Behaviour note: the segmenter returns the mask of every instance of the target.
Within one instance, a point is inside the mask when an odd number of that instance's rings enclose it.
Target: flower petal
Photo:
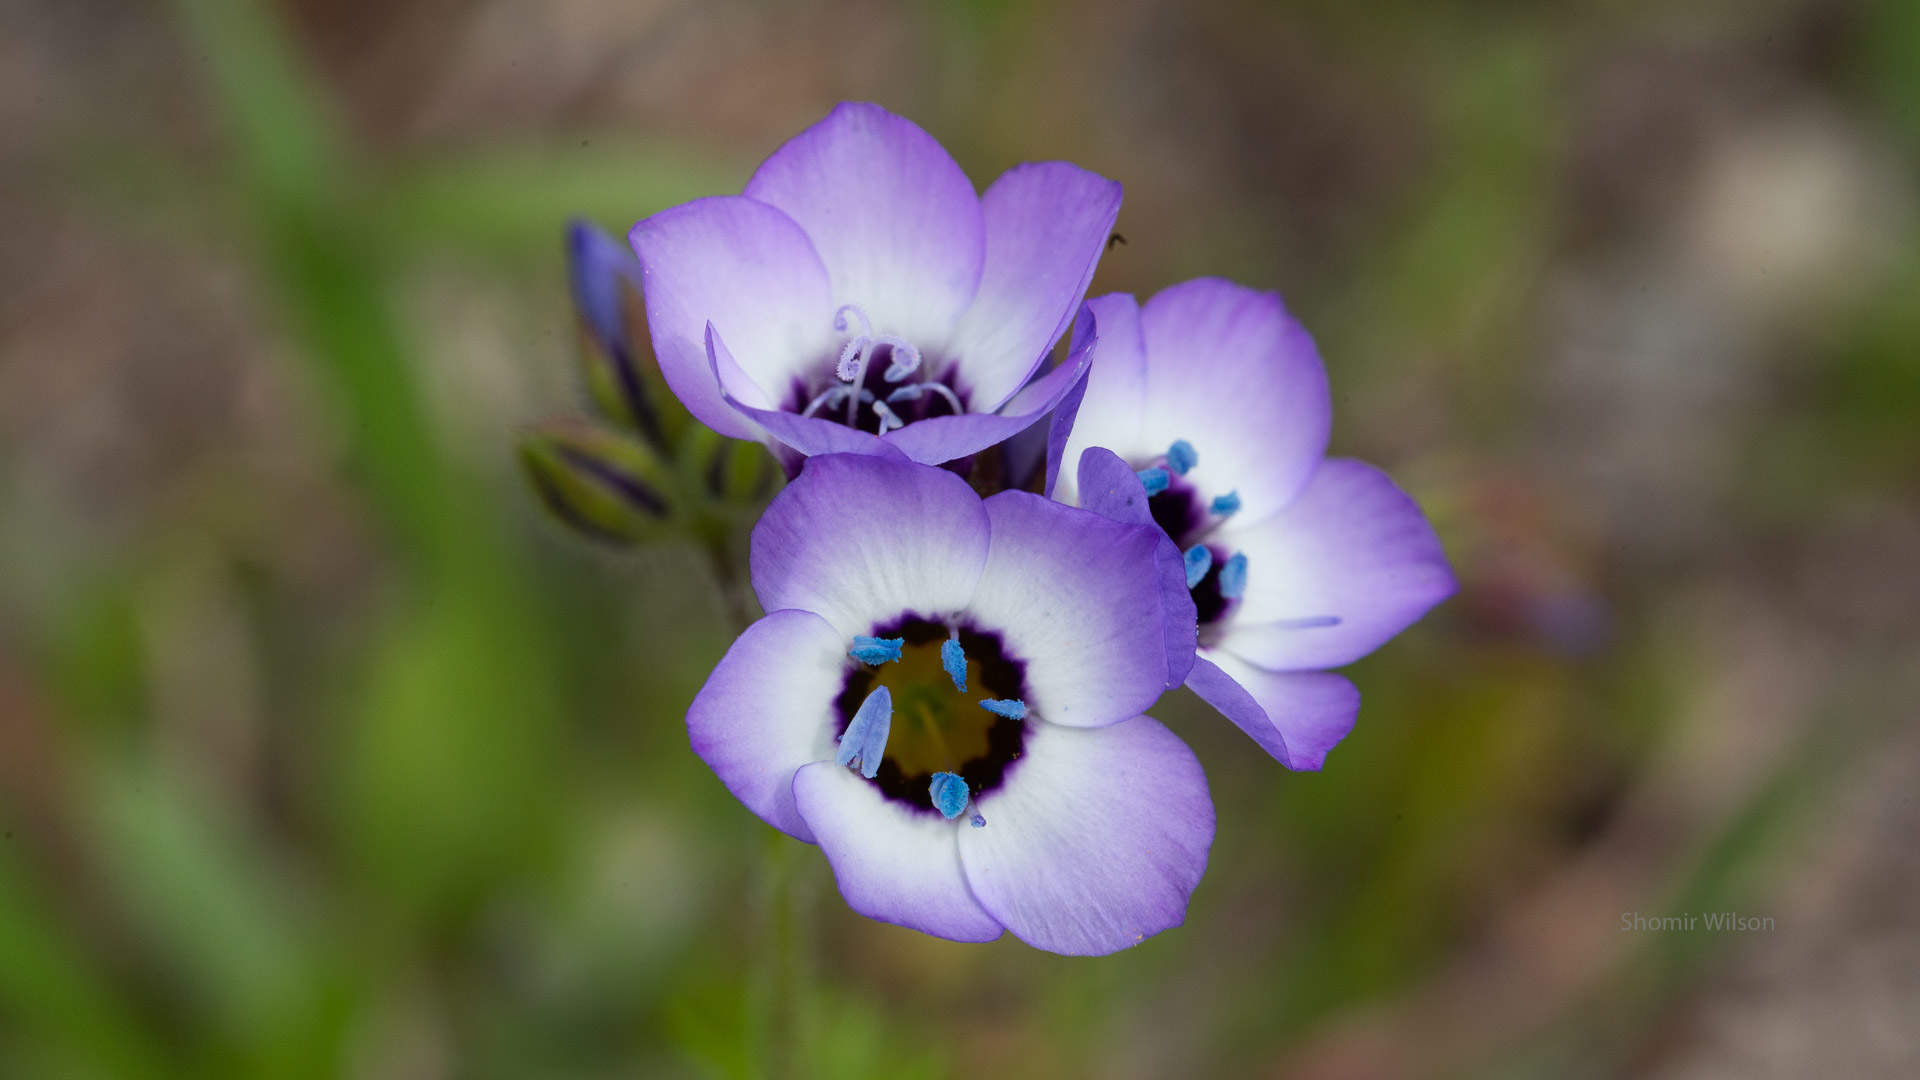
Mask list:
[[[949,471],[881,457],[833,454],[809,459],[800,476],[777,495],[751,533],[751,579],[756,593],[765,609],[799,608],[819,613],[848,639],[906,611],[933,617],[967,608],[988,557],[988,512],[964,480]]]
[[[734,388],[737,397],[753,389],[748,405],[771,408],[793,380],[826,361],[835,347],[832,294],[824,265],[798,224],[774,207],[738,196],[700,199],[656,214],[636,224],[629,237],[641,264],[648,321],[661,371],[669,386],[695,417],[720,433],[739,438],[760,438],[759,428],[725,402],[715,381],[705,346],[705,327],[711,322],[730,345],[746,382]]]
[[[1183,477],[1205,501],[1237,490],[1242,502],[1241,519],[1252,522],[1282,510],[1304,488],[1325,452],[1332,407],[1324,368],[1310,336],[1286,311],[1278,294],[1248,289],[1220,279],[1198,279],[1170,287],[1151,299],[1139,312],[1145,378],[1114,327],[1096,354],[1088,389],[1069,454],[1101,444],[1133,462],[1163,454],[1175,440],[1187,439],[1198,452],[1198,465]],[[1109,346],[1119,353],[1119,362],[1108,367],[1103,357]]]
[[[716,328],[709,324],[705,338],[713,378],[720,387],[722,398],[740,414],[757,424],[781,443],[806,456],[840,453],[876,454],[905,458],[872,434],[827,420],[778,409],[761,408],[749,403],[757,394],[738,366]]]
[[[847,645],[842,635],[816,613],[796,610],[775,610],[748,627],[728,650],[693,701],[686,718],[693,750],[712,768],[731,793],[763,820],[798,839],[813,842],[814,836],[795,808],[791,790],[794,771],[807,763],[832,758],[835,747],[834,699],[842,690]]]
[[[1089,728],[1125,721],[1151,705],[1164,689],[1167,661],[1160,575],[1155,555],[1162,535],[1157,528],[1124,524],[1025,492],[1007,491],[990,497],[984,504],[991,521],[991,548],[968,610],[984,627],[1000,631],[1009,654],[1026,662],[1027,703],[1041,720]]]
[[[960,829],[959,850],[969,886],[985,910],[1022,940],[1039,948],[1071,955],[1106,955],[1183,922],[1189,898],[1204,872],[1216,824],[1205,777],[1195,756],[1177,736],[1150,717],[1142,716],[1095,731],[1031,724],[1024,754],[1001,785],[975,801],[985,827]]]
[[[1049,498],[1054,497],[1067,445],[1086,388],[1087,376],[1083,372],[1055,407],[1049,418],[1045,444],[1045,466],[1042,491]]]
[[[1155,405],[1142,416],[1149,444],[1162,451],[1176,438],[1198,439],[1199,464],[1184,478],[1208,499],[1237,489],[1245,520],[1252,521],[1281,510],[1305,487],[1325,453],[1331,423],[1331,401],[1325,370],[1311,336],[1286,310],[1278,294],[1252,290],[1220,279],[1198,279],[1162,290],[1143,307],[1140,320],[1148,359],[1148,397]]]
[[[910,121],[869,103],[842,103],[818,123],[788,141],[757,169],[743,194],[781,209],[803,228],[829,272],[835,303],[860,305],[871,318],[877,331],[901,335],[916,343],[944,343],[979,287],[984,256],[984,227],[980,203],[969,180],[937,141]]]
[[[1127,524],[1152,525],[1153,520],[1145,487],[1136,471],[1111,451],[1101,447],[1090,447],[1080,455],[1076,477],[1081,507],[1088,510]]]
[[[916,461],[934,465],[979,452],[1025,430],[1060,403],[1084,378],[1096,337],[1089,320],[1084,338],[1076,331],[1075,349],[1057,368],[1029,384],[997,414],[983,413],[936,417],[918,421],[887,433],[884,440]]]
[[[1438,539],[1417,505],[1381,471],[1358,461],[1332,458],[1323,465],[1300,498],[1279,515],[1246,527],[1234,522],[1217,534],[1216,544],[1242,551],[1248,558],[1247,588],[1219,647],[1258,666],[1274,670],[1304,670],[1344,665],[1374,650],[1455,591],[1456,583]]]
[[[1123,456],[1147,457],[1151,455],[1142,447],[1140,429],[1146,402],[1146,357],[1137,302],[1128,294],[1110,294],[1087,301],[1088,318],[1097,320],[1100,335],[1092,350],[1086,382],[1061,453],[1064,462],[1079,462],[1090,447],[1105,447]],[[1072,506],[1078,502],[1078,477],[1074,469],[1060,469],[1051,496]]]
[[[1259,743],[1270,755],[1291,770],[1320,770],[1328,751],[1350,732],[1356,720],[1360,702],[1359,692],[1346,677],[1330,672],[1267,672],[1217,650],[1205,650],[1196,660],[1185,684]]]
[[[944,820],[931,808],[920,812],[883,796],[875,785],[830,761],[804,766],[792,780],[793,798],[831,864],[838,887],[851,908],[868,917],[957,941],[982,942],[999,938],[1003,928],[970,893],[961,864],[954,834],[968,826]]]
[[[1166,687],[1170,689],[1185,682],[1194,660],[1198,629],[1196,605],[1188,588],[1184,557],[1172,540],[1162,535],[1155,557],[1160,579],[1168,665]],[[1111,451],[1094,446],[1081,455],[1078,471],[1078,484],[1084,509],[1130,524],[1153,525],[1145,488],[1138,475]]]
[[[985,235],[985,258],[979,289],[947,348],[968,381],[980,412],[994,412],[1026,383],[1073,319],[1106,245],[1121,204],[1121,185],[1065,162],[1026,163],[1004,173],[981,198]]]

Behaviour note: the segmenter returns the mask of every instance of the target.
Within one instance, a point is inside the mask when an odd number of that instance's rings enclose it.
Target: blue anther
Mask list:
[[[887,687],[881,686],[872,691],[863,702],[840,737],[835,762],[843,767],[856,764],[862,775],[869,779],[874,778],[883,759],[889,735],[892,710],[891,694]]]
[[[1029,712],[1023,700],[1016,699],[985,699],[980,702],[981,707],[994,714],[1006,718],[1017,720],[1024,720]]]
[[[1183,476],[1198,464],[1198,454],[1192,444],[1183,439],[1173,441],[1167,452],[1167,466],[1174,474]]]
[[[1213,560],[1211,552],[1205,545],[1196,545],[1183,555],[1187,588],[1191,589],[1198,585],[1205,577],[1212,565]]]
[[[950,639],[942,644],[940,651],[942,667],[951,678],[957,691],[962,693],[966,692],[966,658],[963,648],[957,640]]]
[[[937,772],[932,777],[929,792],[933,804],[947,820],[953,820],[964,811],[970,800],[970,790],[965,780],[957,774],[946,772]]]
[[[853,640],[853,648],[849,650],[849,655],[863,663],[872,666],[901,659],[904,638],[882,638],[860,635],[856,635]]]
[[[1220,594],[1225,598],[1234,599],[1243,595],[1247,584],[1248,561],[1244,553],[1236,553],[1227,560],[1222,568],[1219,577]]]
[[[1165,469],[1157,467],[1152,467],[1147,469],[1137,470],[1136,474],[1144,486],[1146,493],[1149,497],[1162,493],[1169,487],[1171,479],[1169,472]]]
[[[980,828],[985,827],[986,822],[983,816],[976,813],[970,820],[971,827]]]
[[[1241,507],[1241,500],[1236,490],[1217,496],[1211,501],[1210,510],[1213,515],[1225,517],[1236,513]]]

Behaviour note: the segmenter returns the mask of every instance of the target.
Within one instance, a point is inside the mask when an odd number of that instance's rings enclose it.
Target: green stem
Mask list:
[[[754,961],[747,989],[747,1038],[750,1076],[762,1080],[802,1080],[811,1075],[809,1040],[813,1002],[816,867],[806,855],[803,844],[775,830],[768,830],[758,861],[754,894]],[[691,525],[706,555],[723,603],[737,631],[743,631],[753,620],[745,579],[732,557],[725,519],[705,515]]]
[[[813,936],[816,894],[814,868],[800,843],[778,832],[769,833],[760,860],[756,893],[756,955],[748,993],[750,1075],[768,1080],[801,1080],[810,1075],[814,964]]]

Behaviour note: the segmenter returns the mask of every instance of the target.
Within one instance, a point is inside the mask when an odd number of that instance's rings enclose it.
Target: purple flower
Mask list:
[[[1125,521],[1158,524],[1181,552],[1179,566],[1161,568],[1169,588],[1187,588],[1196,606],[1198,652],[1185,682],[1291,769],[1317,769],[1356,720],[1360,695],[1348,679],[1328,671],[1371,652],[1455,591],[1455,581],[1437,538],[1417,505],[1382,472],[1358,461],[1324,458],[1332,412],[1326,375],[1312,340],[1275,296],[1214,279],[1200,279],[1167,288],[1141,308],[1130,295],[1111,295],[1088,302],[1101,334],[1077,411],[1070,399],[1055,426],[1063,460],[1079,462],[1077,475],[1060,469],[1053,496]]]
[[[774,827],[822,847],[848,904],[871,917],[958,941],[991,941],[1005,929],[1039,948],[1070,954],[1111,953],[1179,923],[1204,869],[1215,823],[1204,775],[1191,750],[1157,721],[1139,714],[1163,692],[1167,674],[1157,529],[1119,522],[1015,490],[981,500],[958,475],[883,454],[816,456],[770,506],[752,534],[750,576],[767,615],[741,634],[695,699],[687,715],[693,747],[741,802]]]
[[[793,467],[801,455],[867,451],[881,440],[918,462],[936,464],[978,452],[1019,432],[1053,407],[1084,371],[1085,351],[1036,380],[1035,374],[1076,313],[1119,209],[1120,185],[1063,162],[1027,164],[1008,171],[981,197],[941,145],[913,123],[870,104],[845,103],[779,149],[759,167],[741,195],[699,199],[638,222],[629,237],[643,268],[647,314],[660,367],[669,385],[694,416],[724,435],[769,441]]]

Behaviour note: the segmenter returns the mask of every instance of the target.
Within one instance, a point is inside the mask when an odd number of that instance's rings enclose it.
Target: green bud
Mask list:
[[[656,403],[674,400],[666,390],[650,348],[640,290],[640,269],[627,245],[582,220],[574,220],[568,230],[570,275],[576,311],[582,331],[583,378],[591,401],[599,413],[616,424],[639,433],[652,447],[665,452],[681,417],[662,413]]]
[[[563,418],[531,426],[522,433],[518,450],[530,482],[550,511],[562,522],[586,536],[613,543],[632,543],[659,537],[671,510],[666,493],[672,489],[668,472],[645,443],[624,432],[586,420]]]

